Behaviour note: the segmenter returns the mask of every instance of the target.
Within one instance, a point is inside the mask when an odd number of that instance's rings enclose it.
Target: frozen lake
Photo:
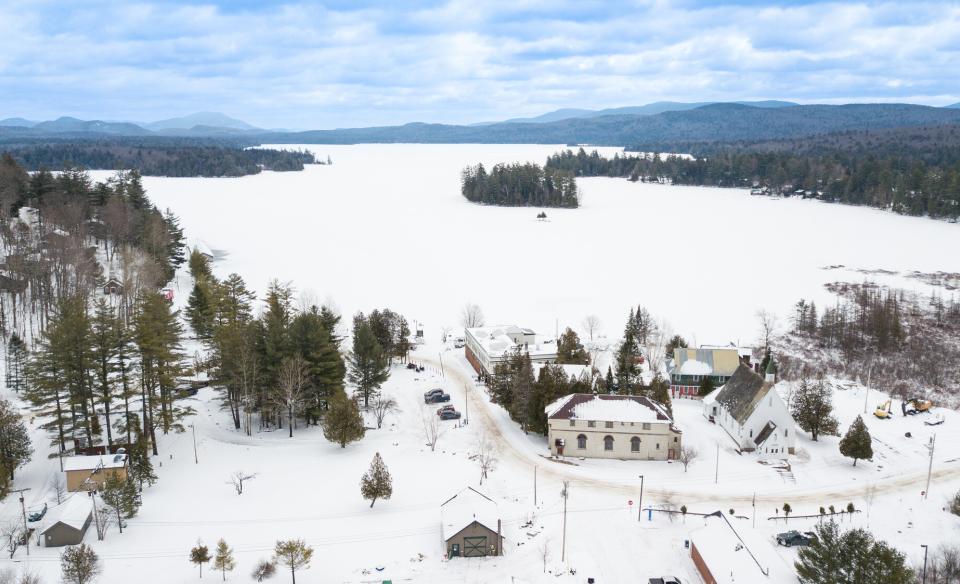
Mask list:
[[[236,271],[261,295],[271,278],[292,282],[321,301],[332,299],[346,315],[387,306],[425,324],[427,336],[438,336],[442,326],[458,326],[460,309],[467,301],[481,305],[488,323],[518,323],[552,335],[556,323],[577,327],[586,314],[597,314],[611,338],[620,335],[629,306],[642,304],[693,343],[751,342],[757,338],[756,310],[775,310],[784,322],[800,296],[830,302],[822,284],[838,279],[860,281],[867,278],[925,291],[920,281],[898,276],[865,275],[861,270],[960,272],[960,235],[959,225],[866,209],[799,200],[752,197],[742,190],[634,184],[622,179],[581,178],[582,208],[574,210],[547,210],[549,222],[534,219],[540,209],[484,207],[469,203],[459,194],[459,174],[467,164],[524,161],[540,162],[563,146],[523,145],[360,145],[356,146],[305,146],[321,158],[332,157],[333,166],[309,166],[304,172],[268,173],[236,179],[145,178],[150,198],[180,216],[188,237],[230,254],[214,266],[220,277]]]

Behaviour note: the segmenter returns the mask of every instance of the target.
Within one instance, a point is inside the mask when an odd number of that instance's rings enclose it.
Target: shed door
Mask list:
[[[487,536],[478,536],[476,537],[465,537],[463,553],[464,557],[479,557],[487,555]]]

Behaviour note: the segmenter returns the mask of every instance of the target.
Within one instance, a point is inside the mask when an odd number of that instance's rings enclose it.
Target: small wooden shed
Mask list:
[[[477,557],[502,555],[502,545],[501,522],[495,502],[472,488],[468,487],[441,504],[442,535],[446,557]]]
[[[52,521],[42,532],[45,547],[57,547],[80,544],[84,537],[85,533],[91,522],[93,506],[91,498],[85,493],[79,493],[72,496],[65,502],[51,511]]]
[[[115,277],[110,277],[106,282],[103,287],[103,293],[106,295],[120,295],[123,291],[123,284]]]

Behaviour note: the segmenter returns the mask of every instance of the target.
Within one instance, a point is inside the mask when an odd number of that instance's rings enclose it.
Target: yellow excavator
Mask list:
[[[890,419],[892,416],[890,409],[891,409],[891,400],[888,400],[885,402],[877,405],[876,410],[875,408],[874,416],[880,419]]]
[[[920,413],[928,413],[934,405],[931,400],[924,399],[917,397],[913,397],[902,401],[902,411],[904,416],[913,415]]]

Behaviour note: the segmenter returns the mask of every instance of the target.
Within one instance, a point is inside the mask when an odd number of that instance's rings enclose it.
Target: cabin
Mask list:
[[[61,505],[51,510],[51,517],[50,522],[41,532],[45,547],[60,547],[70,545],[77,545],[81,543],[92,519],[93,503],[90,497],[86,494],[80,493],[72,496]]]
[[[715,387],[719,387],[725,383],[742,363],[749,365],[752,357],[752,349],[748,347],[703,345],[699,348],[675,348],[670,373],[670,383],[671,399],[698,399],[701,384],[705,378],[709,378]]]
[[[467,487],[446,501],[441,506],[442,537],[446,558],[496,556],[503,555],[502,545],[501,522],[496,503],[490,498],[471,487]]]
[[[529,356],[532,364],[554,363],[557,358],[557,345],[553,340],[539,342],[536,333],[531,329],[512,325],[465,328],[465,357],[480,377],[485,378],[493,375],[497,363],[507,361],[518,351]]]
[[[725,430],[737,445],[739,452],[753,452],[759,455],[782,457],[795,452],[795,424],[785,401],[776,390],[776,365],[771,357],[765,376],[761,376],[745,365],[741,365],[725,384],[705,397],[702,404],[704,416]]]
[[[548,425],[548,445],[553,456],[571,456],[587,458],[609,458],[629,460],[671,460],[677,458],[682,445],[682,433],[674,424],[666,409],[661,405],[643,396],[615,395],[578,393],[565,396],[548,405],[545,409]]]
[[[123,290],[123,285],[118,279],[114,277],[110,277],[104,285],[103,288],[103,295],[118,295],[122,294]]]
[[[63,466],[66,477],[66,487],[69,492],[73,492],[103,488],[108,477],[117,476],[126,481],[128,470],[128,456],[125,452],[110,455],[76,456],[63,458]]]

